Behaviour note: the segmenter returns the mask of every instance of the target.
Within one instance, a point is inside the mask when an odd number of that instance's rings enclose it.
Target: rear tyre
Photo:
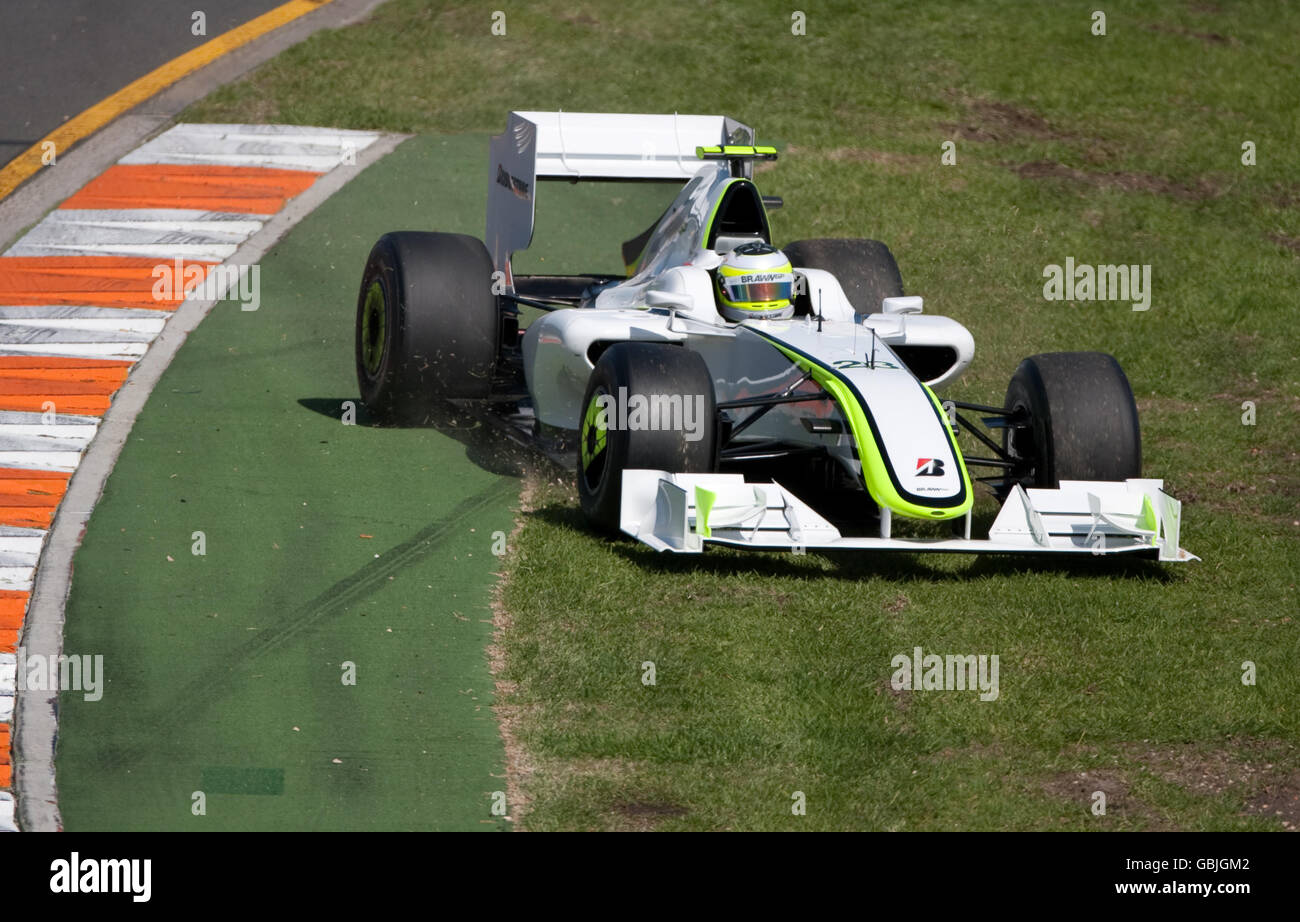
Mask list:
[[[355,361],[361,396],[368,409],[386,423],[419,424],[428,421],[442,399],[488,397],[498,351],[499,315],[492,287],[492,262],[482,242],[471,236],[432,232],[394,232],[383,235],[373,247],[364,271],[357,306]]]
[[[793,266],[826,270],[834,275],[858,314],[879,313],[883,298],[903,296],[904,292],[900,271],[894,258],[888,247],[880,241],[854,238],[819,238],[792,242],[782,248]]]
[[[655,343],[623,342],[606,348],[591,374],[582,405],[577,480],[582,509],[589,521],[602,531],[617,532],[619,524],[623,470],[631,469],[655,469],[678,473],[708,473],[715,469],[716,403],[712,378],[701,355],[682,347]],[[634,428],[633,408],[640,397],[645,402],[656,396],[681,398],[676,420],[660,420],[661,429]],[[625,395],[628,426],[620,426],[617,400]],[[689,429],[684,412],[688,401],[692,410]],[[604,401],[607,413],[601,414],[601,396],[616,402]],[[607,424],[601,428],[602,415]]]
[[[1004,430],[1004,446],[1015,459],[1023,459],[1026,472],[1022,481],[1027,486],[1056,488],[1061,480],[1087,480],[1118,481],[1141,476],[1141,443],[1137,407],[1128,381],[1116,358],[1098,351],[1040,354],[1023,360],[1010,381],[1004,405],[1009,409],[1027,409],[1033,424],[1028,428]]]

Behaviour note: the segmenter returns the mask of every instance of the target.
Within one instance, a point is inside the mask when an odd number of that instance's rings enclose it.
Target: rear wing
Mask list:
[[[687,181],[706,164],[697,155],[697,148],[721,145],[753,145],[753,130],[726,116],[573,113],[557,112],[511,112],[506,132],[491,138],[489,152],[489,185],[485,242],[497,270],[503,272],[507,290],[514,292],[510,266],[511,255],[530,246],[534,225],[535,185],[538,179],[590,180],[594,179]]]

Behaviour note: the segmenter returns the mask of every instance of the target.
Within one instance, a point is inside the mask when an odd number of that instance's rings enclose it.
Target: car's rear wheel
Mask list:
[[[471,236],[433,232],[394,232],[383,235],[373,247],[364,271],[357,306],[355,361],[361,396],[368,409],[384,422],[415,425],[429,420],[439,401],[454,398],[487,398],[497,357],[500,323],[496,297],[492,292],[492,262],[482,242]]]
[[[603,530],[618,531],[623,470],[631,469],[655,469],[678,473],[712,472],[715,464],[716,404],[712,378],[700,354],[679,346],[654,343],[624,342],[606,348],[591,373],[582,406],[577,481],[582,508],[589,521]],[[638,403],[649,410],[656,396],[661,412],[638,418],[634,411]],[[663,407],[679,407],[663,416]],[[657,428],[644,427],[653,422]]]
[[[885,244],[876,240],[853,238],[819,238],[792,242],[782,248],[793,266],[825,270],[835,276],[846,296],[859,314],[879,313],[883,298],[903,296],[904,292],[900,271],[892,254]]]
[[[1028,411],[1030,423],[1027,427],[1004,429],[1004,449],[1022,464],[1024,486],[1056,488],[1061,480],[1088,480],[1117,481],[1141,476],[1141,443],[1137,407],[1128,381],[1115,357],[1100,352],[1070,352],[1035,355],[1022,361],[1010,382],[1004,406]]]

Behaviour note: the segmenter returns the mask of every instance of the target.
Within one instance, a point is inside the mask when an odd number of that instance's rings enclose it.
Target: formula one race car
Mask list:
[[[370,411],[390,423],[425,423],[444,405],[468,402],[507,431],[575,468],[582,509],[597,528],[623,532],[659,550],[699,553],[708,542],[765,549],[842,548],[919,551],[1139,554],[1167,561],[1196,559],[1179,547],[1180,502],[1162,492],[1162,481],[1142,478],[1137,410],[1127,379],[1115,359],[1103,353],[1052,353],[1026,358],[1014,373],[1002,406],[942,401],[934,394],[962,374],[973,358],[973,336],[954,319],[923,313],[923,298],[906,295],[889,248],[871,239],[813,239],[774,246],[767,213],[782,201],[761,195],[753,180],[754,164],[777,158],[775,149],[755,145],[752,129],[726,117],[515,112],[490,146],[486,243],[464,234],[389,232],[375,244],[363,274],[356,323],[356,364],[362,397]],[[630,201],[647,188],[675,194],[653,224],[621,246],[625,272],[516,273],[532,242],[539,179],[623,189],[609,204]],[[970,536],[975,482],[987,484],[1003,504],[985,540]],[[564,238],[587,234],[588,213],[578,212]],[[967,454],[957,444],[963,432],[979,447]]]

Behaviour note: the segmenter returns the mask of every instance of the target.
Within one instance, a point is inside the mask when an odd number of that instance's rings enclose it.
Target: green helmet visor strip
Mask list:
[[[766,269],[749,269],[732,267],[725,264],[719,267],[717,279],[721,301],[728,307],[753,311],[766,311],[790,307],[794,294],[794,279],[792,265],[787,261],[784,265]]]

